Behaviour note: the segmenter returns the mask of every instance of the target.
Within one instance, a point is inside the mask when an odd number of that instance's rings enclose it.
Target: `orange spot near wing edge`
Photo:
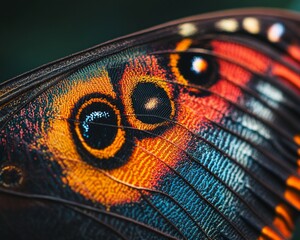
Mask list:
[[[262,229],[262,235],[257,239],[260,240],[282,240],[282,238],[269,227],[267,226]]]

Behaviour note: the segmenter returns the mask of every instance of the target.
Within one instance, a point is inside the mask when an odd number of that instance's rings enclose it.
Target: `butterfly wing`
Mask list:
[[[103,44],[42,67],[1,84],[0,97],[1,214],[0,221],[2,228],[0,234],[7,238],[31,239],[171,239],[290,239],[294,228],[294,221],[300,208],[299,183],[299,137],[300,41],[298,28],[300,15],[272,10],[246,10],[204,15],[173,22]]]

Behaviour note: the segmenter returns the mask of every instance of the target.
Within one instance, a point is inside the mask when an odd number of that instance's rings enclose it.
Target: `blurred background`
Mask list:
[[[232,8],[251,7],[270,7],[290,9],[296,11],[300,11],[300,0],[209,0],[205,1],[199,0],[153,0],[149,1],[145,0],[105,0],[66,1],[58,0],[47,1],[35,0],[20,0],[18,1],[6,1],[6,3],[1,2],[0,27],[0,82],[32,69],[46,63],[79,51],[108,40],[168,21],[188,16],[206,12]],[[297,232],[294,240],[300,240],[300,226],[298,223]]]
[[[14,0],[1,3],[0,26],[0,82],[46,63],[79,51],[108,40],[171,20],[206,12],[232,8],[251,7],[255,7],[262,6],[267,7],[286,8],[300,11],[300,0],[210,0],[206,1],[200,0],[109,0],[87,0],[83,1],[69,0],[54,0],[50,1],[32,0]]]

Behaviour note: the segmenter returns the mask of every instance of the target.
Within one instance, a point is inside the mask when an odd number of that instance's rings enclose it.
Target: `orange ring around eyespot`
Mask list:
[[[171,69],[173,73],[176,78],[178,83],[185,85],[185,86],[188,85],[188,81],[182,76],[177,66],[180,58],[180,55],[178,54],[171,54],[170,57],[170,63]],[[192,40],[190,39],[184,39],[178,43],[175,49],[177,51],[184,51],[188,49],[191,45],[192,44]]]
[[[137,125],[141,128],[138,129],[149,130],[153,130],[157,128],[158,127],[165,125],[165,121],[160,123],[151,124],[145,123],[135,117],[133,121],[132,118],[129,117],[128,121],[129,121],[130,124],[134,126]],[[165,88],[156,83],[156,82],[163,81],[161,79],[157,79],[157,81],[153,78],[149,79],[146,79],[149,77],[146,77],[141,81],[137,83],[153,83],[157,86],[163,88],[165,91],[166,89]],[[128,114],[129,116],[135,116],[135,112],[132,106],[132,100],[133,92],[132,90],[130,96],[129,94],[130,101],[130,105],[127,106]],[[175,113],[175,108],[174,103],[171,99],[171,97],[168,91],[166,91],[170,101],[172,112],[171,110],[170,119],[171,119],[174,117]],[[137,84],[132,88],[134,89]]]
[[[173,90],[172,85],[168,83],[166,79],[164,70],[160,69],[156,58],[152,56],[148,56],[144,59],[140,59],[147,65],[141,65],[139,59],[135,59],[135,61],[130,63],[130,64],[125,70],[122,78],[120,82],[121,89],[123,97],[122,98],[124,105],[125,109],[125,113],[128,117],[128,121],[130,125],[140,130],[144,130],[149,131],[156,129],[158,127],[166,125],[166,121],[159,123],[151,124],[145,123],[140,120],[136,117],[132,102],[132,95],[135,88],[139,83],[152,83],[161,88],[165,91],[169,99],[171,106],[171,113],[169,117],[171,120],[175,115],[175,104],[173,98]],[[131,70],[135,67],[135,71]]]
[[[107,159],[115,156],[115,155],[120,149],[123,145],[125,141],[125,132],[121,127],[120,129],[121,121],[121,116],[120,112],[115,106],[105,99],[103,98],[93,98],[82,104],[76,115],[75,130],[76,133],[84,148],[91,154],[95,157],[99,159]],[[118,130],[115,139],[112,144],[105,148],[100,150],[91,147],[87,144],[86,143],[80,131],[79,124],[79,117],[81,114],[84,108],[95,102],[102,103],[106,104],[113,109],[117,117],[117,126]]]

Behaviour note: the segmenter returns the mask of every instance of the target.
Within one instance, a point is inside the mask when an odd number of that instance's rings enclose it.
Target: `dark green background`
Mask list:
[[[20,0],[18,1],[7,1],[6,5],[2,0],[0,8],[0,81],[10,78],[43,64],[57,59],[100,43],[107,40],[171,20],[210,11],[232,8],[261,6],[296,9],[300,10],[300,0],[222,0],[152,0],[148,1],[140,0],[105,0],[70,1],[54,0],[50,1],[36,0]]]
[[[46,1],[38,0],[28,1],[24,0],[22,1],[7,1],[7,3],[1,2],[0,9],[0,82],[32,69],[38,66],[100,43],[107,40],[171,20],[205,12],[232,8],[265,6],[266,7],[286,8],[300,11],[300,0],[204,0],[152,0],[148,1],[138,0],[122,0],[118,1],[114,0],[100,1],[66,1],[58,0]],[[297,228],[299,232],[294,239],[300,239],[300,227],[299,223]]]

